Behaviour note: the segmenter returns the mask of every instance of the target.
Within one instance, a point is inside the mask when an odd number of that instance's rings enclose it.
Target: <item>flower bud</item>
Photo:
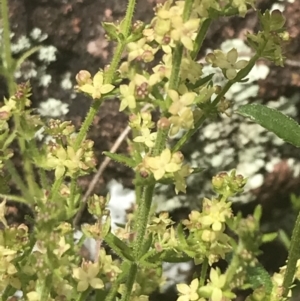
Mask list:
[[[158,120],[157,125],[158,129],[169,129],[171,124],[171,123],[168,118],[164,117],[162,117],[162,118]]]
[[[84,84],[88,84],[92,83],[91,75],[88,71],[84,70],[79,71],[76,76],[76,80],[79,86],[83,86]]]

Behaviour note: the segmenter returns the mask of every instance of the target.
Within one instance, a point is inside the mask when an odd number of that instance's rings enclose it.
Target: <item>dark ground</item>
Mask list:
[[[60,85],[63,73],[70,72],[73,84],[75,84],[75,74],[82,69],[88,69],[92,74],[109,62],[113,52],[114,45],[105,41],[100,21],[113,21],[121,19],[124,15],[127,1],[113,0],[9,0],[11,24],[16,39],[22,35],[28,35],[31,30],[36,27],[41,29],[43,33],[47,33],[48,37],[43,43],[54,46],[58,49],[57,60],[47,67],[47,73],[52,75],[52,83],[46,88],[37,85],[38,78],[32,78],[33,92],[32,100],[35,106],[51,97],[57,98],[70,105],[70,110],[65,119],[70,119],[79,127],[89,107],[90,101],[84,96],[78,93],[72,101],[70,97],[72,91],[62,89]],[[300,1],[295,0],[294,4],[286,2],[285,15],[287,19],[286,27],[292,39],[286,47],[287,64],[282,68],[270,65],[271,71],[267,79],[259,82],[259,97],[266,101],[277,98],[282,95],[289,96],[300,90]],[[118,112],[119,103],[117,99],[105,103],[101,108],[90,131],[90,138],[95,141],[96,152],[99,164],[103,159],[102,152],[109,149],[126,126],[127,118],[124,114]],[[275,172],[265,176],[265,185],[253,192],[257,197],[256,203],[262,203],[266,212],[275,206],[289,207],[289,196],[291,192],[299,192],[299,179],[293,179],[284,163]],[[258,27],[256,13],[250,12],[245,19],[235,18],[220,20],[214,23],[209,32],[204,44],[204,48],[217,48],[225,39],[242,37],[247,31],[256,31]],[[108,181],[112,179],[120,180],[126,187],[132,187],[132,172],[126,168],[114,163],[110,163],[94,192],[99,193],[103,192]],[[270,271],[274,271],[280,265],[284,264],[286,253],[282,247],[278,245],[267,246],[263,262]],[[158,0],[140,0],[137,6],[135,20],[150,21],[152,14],[152,8]],[[261,0],[258,7],[263,10],[269,8],[273,2]],[[83,178],[80,182],[83,188],[87,187],[92,176]],[[249,214],[253,208],[253,204],[238,208]],[[118,152],[126,152],[128,146],[124,142]],[[5,94],[5,85],[1,85],[0,94]]]

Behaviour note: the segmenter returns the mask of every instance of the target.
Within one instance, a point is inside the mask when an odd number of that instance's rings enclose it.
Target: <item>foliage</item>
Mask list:
[[[261,24],[261,32],[248,34],[247,39],[254,52],[250,60],[239,60],[237,50],[233,48],[227,53],[217,49],[206,55],[206,62],[222,71],[226,82],[224,86],[215,86],[212,81],[212,75],[202,77],[202,66],[196,59],[210,24],[215,19],[237,15],[244,17],[249,7],[255,5],[253,0],[201,1],[197,0],[175,1],[167,0],[163,5],[157,5],[153,19],[148,25],[141,22],[131,24],[136,0],[129,0],[125,18],[119,23],[102,23],[109,39],[118,42],[111,64],[104,70],[100,70],[93,76],[86,70],[79,71],[76,77],[78,93],[84,93],[94,101],[78,133],[70,121],[50,120],[44,123],[30,106],[30,86],[29,82],[16,85],[13,74],[21,63],[14,63],[11,51],[7,6],[7,0],[1,0],[1,9],[3,28],[2,65],[0,70],[8,82],[9,96],[0,109],[0,147],[1,189],[0,220],[2,224],[0,235],[0,292],[2,300],[6,300],[18,290],[23,292],[22,300],[83,300],[88,299],[111,301],[148,300],[150,294],[163,285],[162,262],[182,262],[193,260],[196,265],[202,265],[201,275],[196,275],[190,284],[177,284],[178,301],[200,300],[223,301],[235,299],[235,289],[253,288],[246,300],[266,300],[277,301],[290,300],[292,282],[299,277],[297,240],[300,225],[297,221],[292,240],[287,266],[270,277],[257,260],[261,244],[274,238],[273,234],[262,234],[258,228],[262,210],[258,206],[253,215],[245,218],[232,212],[230,198],[242,192],[247,180],[234,171],[218,173],[212,180],[213,195],[204,199],[199,211],[193,210],[188,217],[176,226],[165,211],[154,217],[152,206],[153,195],[156,184],[174,185],[176,193],[187,193],[186,179],[200,168],[186,164],[180,149],[205,122],[216,114],[224,114],[230,105],[225,94],[234,83],[247,80],[247,76],[258,59],[263,57],[283,66],[282,44],[288,37],[283,28],[285,20],[279,11],[258,13]],[[75,226],[71,223],[81,209],[82,192],[76,181],[82,176],[92,173],[97,165],[93,151],[93,141],[86,139],[89,128],[102,103],[112,97],[120,98],[120,110],[129,115],[129,125],[133,132],[129,157],[123,155],[105,152],[108,157],[133,169],[135,177],[137,208],[126,224],[112,231],[110,213],[107,207],[109,197],[94,195],[88,199],[88,210],[98,219],[94,225],[80,225],[84,236],[76,243],[73,237]],[[250,117],[286,141],[299,146],[299,125],[278,112],[256,105],[241,107],[238,113]],[[25,224],[9,225],[5,219],[6,203],[9,199],[25,203],[34,213],[33,227],[29,229]],[[85,238],[93,238],[96,242],[96,255],[93,261],[79,255]],[[42,127],[52,138],[46,145],[38,145],[34,136]],[[16,141],[23,164],[22,177],[18,172],[13,159],[17,156]],[[19,195],[9,195],[10,180],[19,188]],[[225,272],[214,266],[222,259],[227,261]],[[150,113],[155,110],[161,113],[155,125]],[[169,142],[169,137],[180,136],[174,147]],[[103,241],[114,251],[114,256],[109,255]],[[120,63],[125,49],[127,53],[127,61]],[[145,67],[154,63],[153,69]]]

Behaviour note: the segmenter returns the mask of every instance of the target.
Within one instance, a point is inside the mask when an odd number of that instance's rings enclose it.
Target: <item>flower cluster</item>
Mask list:
[[[94,144],[94,142],[90,140],[85,140],[77,150],[75,146],[75,141],[74,137],[72,138],[71,134],[74,130],[74,127],[68,122],[61,123],[61,122],[52,120],[48,129],[48,132],[53,134],[53,135],[57,140],[57,142],[50,141],[46,148],[47,157],[42,156],[38,159],[36,158],[38,164],[44,168],[52,170],[53,168],[55,171],[55,176],[57,179],[65,175],[70,176],[79,175],[83,175],[90,171],[95,167],[96,163],[94,153],[92,149]],[[68,145],[65,147],[63,143],[59,142],[64,140],[63,137],[67,137]]]
[[[196,243],[200,240],[203,242],[201,248],[198,247],[198,253],[202,258],[203,252],[208,257],[210,264],[218,261],[220,257],[224,258],[226,253],[230,251],[229,239],[228,235],[224,233],[226,221],[232,216],[231,205],[230,203],[223,200],[212,199],[212,200],[205,198],[203,201],[203,209],[201,213],[197,211],[192,211],[188,218],[181,223],[190,231],[190,235],[188,239],[190,246],[196,247]]]

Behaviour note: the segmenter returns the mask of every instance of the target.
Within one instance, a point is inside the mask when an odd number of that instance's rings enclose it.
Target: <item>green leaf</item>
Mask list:
[[[153,236],[151,232],[146,239],[144,243],[142,248],[143,248],[142,254],[146,254],[149,250],[151,246],[153,241]]]
[[[235,112],[250,119],[259,124],[266,129],[276,134],[280,138],[289,143],[297,147],[300,147],[300,126],[296,121],[280,112],[274,109],[269,108],[263,105],[257,104],[250,104],[239,107],[240,108]]]
[[[119,30],[115,24],[110,22],[102,22],[101,24],[109,38],[113,41],[117,41],[118,39]]]
[[[250,266],[249,265],[246,269],[246,273],[248,280],[252,286],[253,289],[256,289],[262,286],[264,287],[266,294],[265,298],[266,297],[270,297],[271,295],[272,290],[273,286],[272,280],[269,274],[261,264],[258,264],[260,265],[254,267]],[[268,299],[264,299],[265,301],[270,300]]]
[[[110,232],[110,233],[107,234],[104,239],[105,241],[113,250],[119,257],[125,260],[126,259],[132,262],[134,262],[134,259],[131,254],[132,252],[131,248],[127,246],[124,242]]]
[[[195,89],[207,83],[211,80],[214,75],[214,73],[212,73],[207,76],[203,78],[198,79],[194,84],[192,83],[188,83],[187,85],[188,89]]]
[[[179,253],[174,250],[168,250],[162,253],[161,260],[165,262],[174,263],[187,262],[192,260],[192,258],[183,252]]]
[[[132,168],[136,166],[136,164],[135,160],[124,155],[113,153],[105,151],[102,153],[111,159],[119,163],[125,164],[127,166]]]

